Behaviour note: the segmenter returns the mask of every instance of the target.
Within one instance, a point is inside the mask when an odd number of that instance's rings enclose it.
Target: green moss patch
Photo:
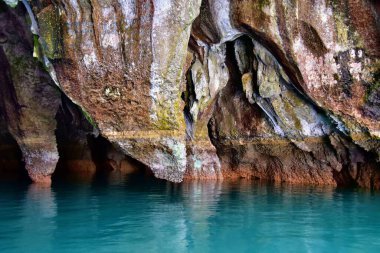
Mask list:
[[[51,59],[58,59],[62,57],[62,42],[61,29],[58,8],[52,5],[50,5],[43,9],[37,16],[40,31],[40,35],[44,40],[46,44],[46,48],[43,49],[47,57]]]

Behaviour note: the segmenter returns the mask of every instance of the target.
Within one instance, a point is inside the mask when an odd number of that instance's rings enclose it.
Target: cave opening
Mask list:
[[[57,124],[56,136],[59,155],[59,160],[55,171],[52,176],[53,183],[71,182],[72,181],[77,182],[100,183],[109,181],[130,179],[137,180],[153,177],[153,173],[148,167],[134,159],[124,154],[116,148],[105,138],[100,135],[95,126],[92,126],[85,117],[79,107],[71,102],[65,95],[62,95],[62,104],[58,111],[56,116]]]

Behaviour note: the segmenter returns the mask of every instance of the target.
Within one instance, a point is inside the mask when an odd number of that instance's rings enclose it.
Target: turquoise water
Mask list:
[[[346,252],[380,252],[380,193],[360,190],[341,190],[330,187],[307,187],[283,185],[269,185],[254,181],[224,182],[197,182],[178,185],[160,181],[135,179],[131,178],[122,181],[83,183],[66,183],[55,184],[51,188],[42,188],[35,185],[8,184],[0,183],[0,252]]]

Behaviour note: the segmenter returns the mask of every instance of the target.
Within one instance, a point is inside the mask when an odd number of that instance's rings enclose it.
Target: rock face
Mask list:
[[[380,153],[380,80],[380,6],[373,1],[338,0],[293,1],[273,0],[151,0],[61,1],[33,0],[30,6],[39,32],[34,37],[40,45],[43,56],[51,61],[50,79],[32,57],[32,36],[26,28],[24,7],[19,5],[15,11],[2,4],[2,29],[0,33],[2,72],[1,104],[3,120],[21,148],[29,173],[35,181],[51,175],[58,158],[54,132],[56,125],[54,117],[61,99],[53,87],[54,80],[70,102],[75,104],[102,137],[112,144],[119,155],[111,155],[117,163],[126,155],[148,166],[157,177],[180,183],[183,178],[214,179],[234,177],[246,177],[302,183],[353,185],[380,189],[379,157]],[[82,134],[61,138],[61,142],[70,139],[85,149],[90,148],[85,136],[94,131],[89,125]],[[7,29],[15,24],[19,27],[10,38],[17,38],[17,45],[12,44],[6,35]],[[33,74],[27,71],[18,74],[10,69],[20,69],[18,61],[19,56]],[[60,125],[68,124],[61,113],[57,120]],[[36,91],[41,92],[37,100],[32,100]],[[31,143],[30,138],[44,140]],[[71,129],[84,127],[73,124]]]
[[[64,24],[59,37],[62,41],[64,50],[54,64],[63,91],[90,114],[96,123],[102,135],[124,151],[128,155],[150,166],[156,176],[174,181],[181,181],[186,167],[186,153],[185,124],[182,109],[181,93],[184,88],[184,65],[186,61],[186,52],[192,21],[198,16],[200,1],[102,1],[86,2],[60,1],[57,6],[43,5],[36,12],[40,13],[58,8],[56,20]]]
[[[33,37],[26,22],[25,13],[22,9],[12,10],[8,8],[1,1],[0,24],[0,92],[1,96],[0,109],[1,115],[6,124],[9,131],[15,139],[21,150],[26,170],[33,181],[44,183],[50,183],[50,176],[54,171],[59,157],[57,149],[55,134],[56,122],[54,118],[60,103],[60,95],[50,77],[43,68],[41,64],[33,57]]]

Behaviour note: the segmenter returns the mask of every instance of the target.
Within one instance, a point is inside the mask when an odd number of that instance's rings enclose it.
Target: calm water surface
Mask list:
[[[356,190],[341,190],[328,187],[307,187],[283,185],[270,185],[252,181],[226,182],[195,182],[178,185],[160,181],[130,178],[108,182],[78,183],[56,183],[50,188],[42,188],[35,185],[25,185],[4,183],[0,184],[0,252],[346,252],[380,252],[380,193]]]

